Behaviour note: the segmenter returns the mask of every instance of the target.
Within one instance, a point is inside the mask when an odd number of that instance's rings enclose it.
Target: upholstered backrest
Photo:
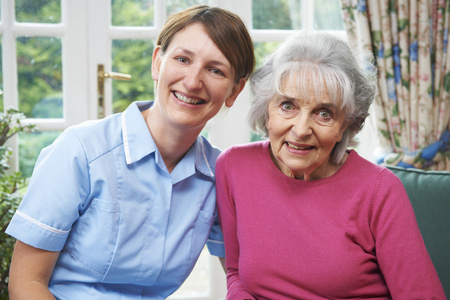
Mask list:
[[[412,204],[420,230],[430,256],[434,264],[447,296],[450,300],[450,172],[440,171],[427,171],[412,169],[406,169],[398,167],[386,166],[400,178],[406,190]]]

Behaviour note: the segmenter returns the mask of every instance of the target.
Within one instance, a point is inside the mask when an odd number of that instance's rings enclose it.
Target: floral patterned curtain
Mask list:
[[[450,170],[450,56],[447,50],[450,18],[450,0],[341,0],[343,15],[348,38],[351,46],[358,50],[362,49],[369,50],[373,53],[378,71],[378,80],[379,92],[374,102],[374,113],[381,142],[387,153],[377,162],[394,165],[432,170]]]

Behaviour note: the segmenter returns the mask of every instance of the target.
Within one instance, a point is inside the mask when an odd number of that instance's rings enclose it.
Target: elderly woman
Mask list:
[[[420,234],[410,202],[400,180],[386,168],[372,164],[347,147],[354,144],[355,135],[361,130],[376,91],[375,78],[366,71],[374,68],[361,67],[346,43],[330,34],[302,33],[285,41],[252,77],[253,101],[249,114],[250,125],[270,140],[233,147],[223,152],[217,160],[216,175],[219,214],[224,235],[227,271],[228,299],[420,299],[445,299],[443,289]]]

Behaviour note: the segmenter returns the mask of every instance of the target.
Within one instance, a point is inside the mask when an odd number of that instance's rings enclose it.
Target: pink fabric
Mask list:
[[[416,222],[411,204],[399,179],[389,170],[366,161],[353,150],[339,171],[330,177],[314,181],[305,181],[289,178],[278,170],[271,160],[267,141],[231,148],[221,154],[216,165],[216,182],[219,212],[225,241],[227,273],[228,299],[342,299],[347,298],[408,299],[445,299],[445,294],[424,244]]]

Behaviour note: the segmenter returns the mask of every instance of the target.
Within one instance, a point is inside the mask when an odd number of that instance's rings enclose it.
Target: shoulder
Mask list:
[[[401,183],[397,176],[391,171],[387,168],[383,166],[379,165],[367,160],[359,155],[355,150],[351,150],[348,159],[344,165],[349,169],[347,171],[351,173],[353,177],[358,178],[365,181],[369,180],[373,180],[373,182],[377,182],[381,180],[386,181],[392,181],[395,183]]]
[[[201,154],[205,156],[206,159],[210,162],[215,162],[217,158],[222,151],[222,150],[215,146],[210,143],[206,138],[202,136],[198,136],[196,142],[196,148],[197,154]]]
[[[44,157],[50,155],[50,157],[55,159],[59,157],[62,159],[67,158],[84,157],[88,163],[101,155],[122,144],[122,139],[120,121],[120,115],[115,115],[105,119],[99,120],[87,121],[80,124],[69,127],[49,146],[43,149],[41,153]]]
[[[227,149],[220,154],[217,160],[216,167],[216,173],[224,172],[237,177],[244,177],[248,175],[248,172],[255,172],[255,170],[266,164],[267,160],[266,156],[268,147],[268,141],[262,141],[260,142],[256,142],[239,145],[235,145]]]
[[[393,205],[398,205],[403,201],[407,206],[409,203],[405,188],[399,178],[389,169],[371,162],[359,156],[355,151],[351,151],[345,165],[349,168],[344,172],[344,176],[352,182],[350,182],[344,178],[343,180],[359,191],[367,195],[370,195],[374,205],[379,206],[383,206],[390,202]]]
[[[205,175],[210,176],[214,176],[215,172],[216,161],[221,151],[219,148],[212,145],[210,143],[206,138],[202,136],[198,136],[196,141],[194,144],[195,159],[195,163],[196,169]]]
[[[254,142],[246,144],[232,146],[221,153],[218,160],[233,160],[233,161],[237,160],[239,161],[243,159],[250,159],[252,160],[260,158],[258,157],[263,154],[265,149],[268,148],[268,141],[260,141],[258,142]]]
[[[64,148],[69,147],[74,147],[85,153],[87,160],[91,161],[109,151],[123,144],[122,135],[122,130],[120,118],[120,114],[116,114],[101,120],[97,120],[87,121],[68,128],[55,140],[53,147],[60,147]]]

